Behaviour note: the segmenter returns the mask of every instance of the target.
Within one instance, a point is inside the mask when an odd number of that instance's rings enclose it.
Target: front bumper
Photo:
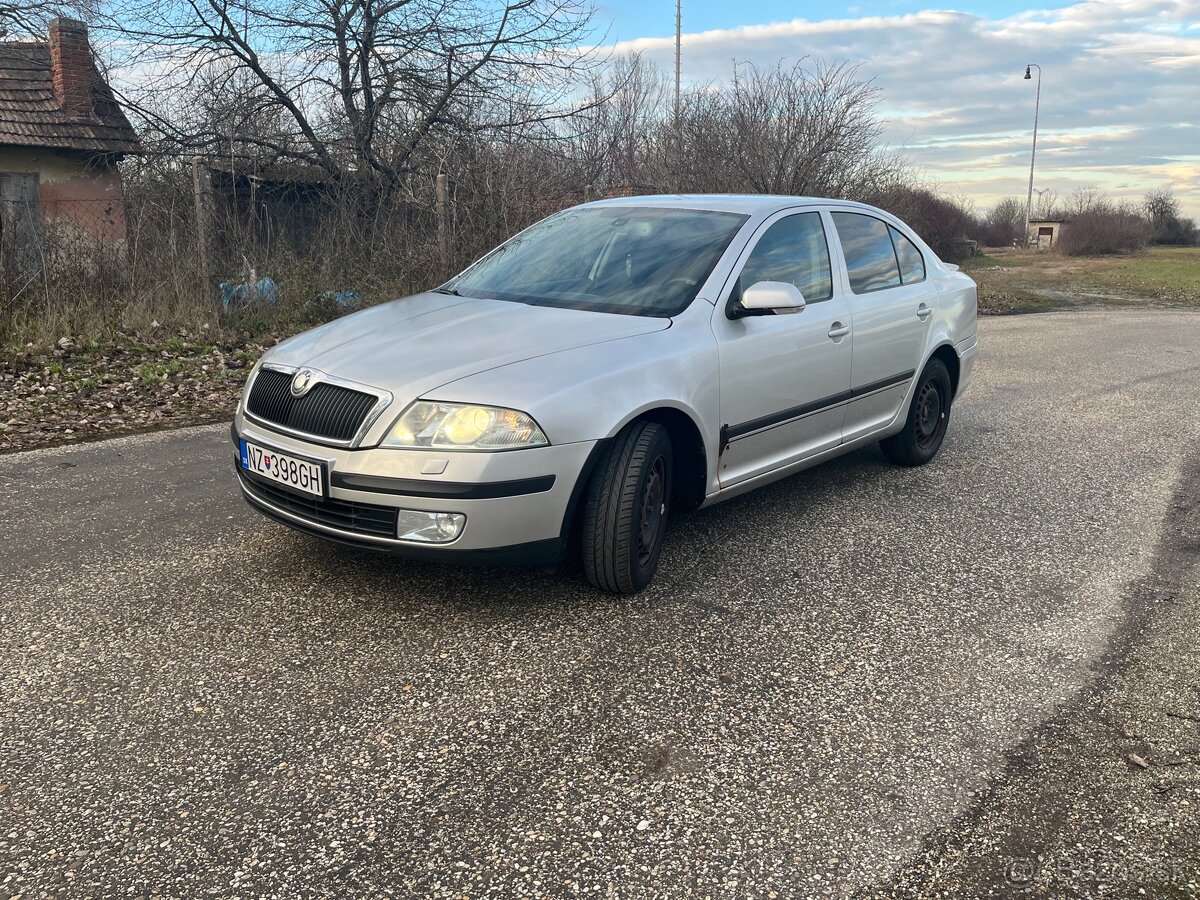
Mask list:
[[[583,442],[493,453],[384,449],[342,449],[321,445],[279,433],[245,419],[239,412],[233,423],[234,460],[243,496],[256,510],[291,527],[333,541],[425,559],[539,563],[555,561],[561,555],[571,515],[598,442]],[[328,498],[322,502],[257,478],[240,469],[239,437],[279,451],[326,462],[329,475]],[[461,534],[451,542],[439,544],[397,540],[394,535],[395,509],[463,513],[467,519]]]

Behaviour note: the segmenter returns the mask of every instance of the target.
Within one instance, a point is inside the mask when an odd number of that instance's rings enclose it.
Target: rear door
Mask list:
[[[712,313],[720,360],[720,403],[723,447],[718,471],[723,489],[838,445],[850,379],[851,350],[849,310],[844,292],[836,289],[829,240],[821,214],[815,210],[791,210],[776,214],[765,222],[740,258],[734,282]],[[801,311],[730,318],[728,312],[745,288],[762,281],[790,282],[799,289],[807,304]]]
[[[932,312],[934,292],[926,278],[925,262],[919,249],[898,229],[878,217],[857,211],[834,210],[831,214],[844,264],[845,286],[854,323],[853,354],[850,383],[851,398],[844,421],[843,439],[849,442],[888,424],[899,412],[923,355]]]

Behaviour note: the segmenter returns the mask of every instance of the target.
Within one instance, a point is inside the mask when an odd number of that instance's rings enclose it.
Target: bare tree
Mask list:
[[[231,5],[225,0],[119,0],[103,20],[108,32],[119,36],[128,99],[168,138],[187,150],[211,152],[232,146],[271,157],[316,165],[336,178],[394,185],[417,168],[422,152],[439,137],[454,132],[506,129],[560,115],[574,88],[574,77],[592,61],[574,49],[587,35],[592,10],[585,0],[259,0]],[[201,115],[179,115],[199,95],[217,101]],[[175,101],[163,109],[163,96]]]
[[[999,201],[988,212],[982,223],[984,240],[988,244],[994,246],[1007,246],[1019,238],[1024,227],[1025,205],[1019,198],[1009,197]]]
[[[681,124],[682,142],[675,180],[690,189],[727,190],[799,195],[823,193],[842,197],[864,189],[887,169],[877,151],[882,126],[874,113],[879,91],[871,82],[859,79],[857,67],[804,59],[793,65],[762,69],[750,64],[738,65],[729,85],[700,87],[684,98]]]
[[[1183,217],[1178,199],[1168,186],[1147,193],[1143,201],[1143,214],[1148,221],[1151,228],[1151,242],[1159,244],[1196,245],[1198,238],[1195,221]]]
[[[1045,220],[1058,218],[1061,214],[1058,193],[1054,189],[1048,188],[1037,192],[1037,199],[1032,211],[1031,218]],[[1082,197],[1083,193],[1077,190],[1073,196]]]
[[[586,110],[569,124],[571,152],[580,165],[587,184],[651,185],[661,181],[660,156],[661,129],[666,120],[669,86],[663,73],[637,53],[618,58],[593,82],[590,102]]]
[[[55,0],[31,0],[27,2],[15,3],[10,0],[0,0],[0,39],[23,38],[44,39],[47,25],[50,19],[60,16],[79,18],[89,18],[95,14],[95,0],[66,0],[62,2]]]

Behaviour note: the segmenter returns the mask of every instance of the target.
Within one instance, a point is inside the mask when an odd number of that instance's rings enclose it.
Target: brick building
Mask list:
[[[126,232],[125,207],[120,174],[115,164],[125,155],[141,152],[139,140],[95,64],[84,23],[62,18],[51,21],[47,42],[0,42],[0,264],[24,260],[27,265],[39,252],[48,232],[66,232],[104,244],[123,243]]]

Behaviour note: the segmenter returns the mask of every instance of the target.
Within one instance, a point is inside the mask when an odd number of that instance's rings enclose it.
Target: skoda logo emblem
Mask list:
[[[306,369],[302,369],[296,372],[291,382],[290,389],[292,395],[296,397],[300,397],[306,394],[310,389],[315,381],[314,374],[311,370]]]

